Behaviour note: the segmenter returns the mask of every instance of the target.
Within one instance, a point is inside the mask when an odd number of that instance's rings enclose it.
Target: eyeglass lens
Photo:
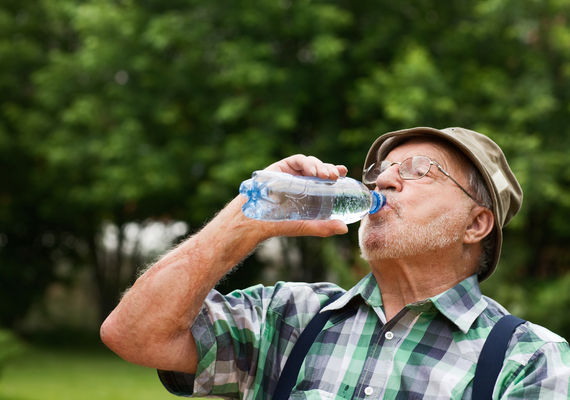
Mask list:
[[[419,179],[426,175],[429,171],[431,166],[431,161],[429,158],[421,156],[414,156],[416,157],[411,157],[404,160],[400,163],[399,172],[400,176],[404,179]],[[381,162],[381,172],[384,172],[392,163],[388,161]]]
[[[429,158],[422,156],[414,156],[416,157],[411,157],[404,160],[400,163],[393,163],[387,160],[381,162],[380,165],[373,165],[365,174],[364,180],[368,183],[374,183],[379,175],[395,164],[399,164],[399,174],[404,179],[419,179],[426,175],[429,171],[431,166],[431,161]]]

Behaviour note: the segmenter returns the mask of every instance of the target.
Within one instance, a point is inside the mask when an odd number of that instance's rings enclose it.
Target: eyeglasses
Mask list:
[[[395,164],[399,164],[399,174],[402,179],[407,180],[417,180],[422,178],[428,174],[432,165],[436,165],[439,170],[450,179],[470,198],[480,206],[483,206],[470,194],[454,179],[436,162],[431,160],[427,157],[423,156],[414,156],[405,159],[401,162],[392,162],[385,160],[379,163],[374,163],[363,172],[363,183],[370,185],[376,185],[376,181],[379,175]]]

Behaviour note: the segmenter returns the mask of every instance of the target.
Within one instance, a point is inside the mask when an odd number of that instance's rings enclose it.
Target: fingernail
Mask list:
[[[313,176],[317,176],[317,170],[315,166],[314,166],[310,169],[310,173],[311,172]]]

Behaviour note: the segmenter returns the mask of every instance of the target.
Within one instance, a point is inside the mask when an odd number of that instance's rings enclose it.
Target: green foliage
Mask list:
[[[33,302],[40,299],[44,289],[56,276],[50,255],[56,251],[62,256],[67,255],[67,247],[59,240],[66,230],[59,222],[46,220],[41,214],[41,200],[49,196],[41,185],[36,184],[35,175],[40,174],[44,163],[32,154],[31,145],[26,139],[25,125],[30,118],[30,111],[34,109],[35,88],[31,76],[34,72],[46,65],[49,39],[41,8],[35,7],[36,1],[4,1],[0,7],[0,89],[2,95],[0,101],[0,169],[3,173],[0,191],[0,325],[11,326],[22,316]]]
[[[122,228],[128,222],[148,219],[185,220],[194,231],[237,193],[238,184],[254,171],[295,152],[309,153],[329,162],[348,165],[350,175],[358,179],[368,145],[384,132],[415,126],[464,126],[487,134],[501,145],[525,191],[525,207],[506,230],[505,248],[498,275],[483,289],[500,297],[502,284],[507,281],[513,293],[525,293],[529,281],[539,278],[546,282],[569,272],[570,169],[567,162],[570,145],[568,114],[570,107],[570,35],[567,0],[509,0],[382,2],[327,0],[242,0],[231,2],[192,0],[161,2],[154,0],[26,1],[4,1],[0,7],[0,90],[0,166],[10,172],[0,190],[0,262],[0,304],[9,304],[1,296],[21,296],[14,310],[0,309],[0,320],[12,325],[51,280],[62,278],[53,267],[63,259],[93,267],[103,299],[102,315],[111,308],[118,294],[132,278],[132,270],[123,271],[120,253],[112,267],[101,263],[101,226],[109,221]],[[301,239],[307,268],[324,268],[326,258]],[[337,265],[358,265],[354,227],[346,239],[349,249]]]
[[[570,274],[566,274],[559,279],[542,282],[539,286],[534,288],[533,292],[536,303],[530,306],[529,315],[529,319],[539,324],[548,326],[556,332],[567,334],[570,330],[570,321],[563,317],[566,313],[570,304]]]
[[[23,352],[24,346],[22,342],[13,334],[9,331],[4,329],[0,329],[0,376],[7,363]]]

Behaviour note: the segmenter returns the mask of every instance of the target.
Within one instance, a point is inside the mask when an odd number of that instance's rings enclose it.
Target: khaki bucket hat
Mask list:
[[[493,204],[493,211],[495,219],[495,235],[496,239],[494,256],[489,268],[478,277],[480,281],[487,279],[494,271],[499,261],[503,239],[502,230],[521,208],[523,195],[522,190],[515,176],[511,170],[502,151],[496,143],[486,136],[474,131],[457,127],[453,128],[439,129],[427,127],[416,127],[387,133],[379,137],[372,145],[367,155],[364,166],[364,170],[374,163],[385,158],[388,153],[404,140],[416,137],[434,136],[449,141],[471,160],[481,173],[490,191]]]

